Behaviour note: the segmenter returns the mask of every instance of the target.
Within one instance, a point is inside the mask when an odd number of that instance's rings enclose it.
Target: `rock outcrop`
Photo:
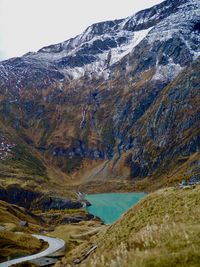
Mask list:
[[[25,208],[35,210],[40,210],[47,211],[53,209],[57,210],[70,209],[78,209],[83,207],[84,205],[83,201],[66,199],[66,198],[57,197],[46,194],[40,192],[32,191],[20,188],[12,187],[8,189],[6,189],[0,188],[0,199],[9,203],[18,205]]]

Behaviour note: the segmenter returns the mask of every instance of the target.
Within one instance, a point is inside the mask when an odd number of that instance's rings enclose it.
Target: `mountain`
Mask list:
[[[5,79],[9,73],[9,82],[16,82],[16,88],[23,86],[23,82],[27,83],[27,78],[31,79],[28,84],[34,81],[33,86],[37,83],[34,79],[39,80],[43,79],[42,84],[38,84],[43,87],[55,80],[61,82],[65,79],[77,79],[86,75],[102,76],[104,71],[106,77],[109,73],[109,68],[129,53],[147,36],[148,43],[152,49],[156,41],[161,43],[168,42],[173,38],[177,46],[181,45],[181,51],[189,50],[189,56],[183,59],[180,66],[174,66],[177,71],[192,59],[192,57],[197,57],[198,52],[199,6],[199,2],[194,0],[180,0],[176,1],[166,1],[149,9],[140,12],[125,19],[104,22],[95,24],[87,28],[83,34],[59,44],[49,46],[41,49],[36,53],[28,53],[22,57],[6,61],[1,64],[1,74]],[[163,58],[159,65],[166,65],[168,60]],[[173,62],[178,65],[178,59]]]
[[[200,136],[199,128],[200,112],[198,105],[200,73],[199,69],[200,57],[200,4],[198,0],[179,0],[175,1],[167,0],[160,4],[148,9],[139,12],[125,19],[103,22],[92,25],[82,34],[62,43],[45,47],[34,53],[28,53],[21,57],[0,62],[0,111],[2,123],[12,128],[31,150],[35,152],[46,167],[46,172],[53,171],[63,178],[72,187],[82,184],[84,189],[98,191],[106,190],[106,182],[114,191],[115,185],[124,181],[135,182],[140,189],[153,189],[168,184],[173,184],[180,180],[200,175],[200,160],[199,156]]]

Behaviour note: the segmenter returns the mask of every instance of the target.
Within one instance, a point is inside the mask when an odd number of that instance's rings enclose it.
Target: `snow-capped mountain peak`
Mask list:
[[[200,53],[198,45],[200,40],[198,26],[200,14],[200,5],[198,0],[177,0],[175,1],[167,0],[153,7],[139,12],[124,19],[103,22],[94,24],[89,27],[81,34],[73,38],[58,44],[52,45],[45,47],[34,53],[29,53],[20,58],[6,61],[0,64],[0,75],[6,79],[6,72],[13,74],[13,78],[20,76],[17,80],[19,85],[23,79],[33,71],[37,72],[45,73],[46,80],[57,79],[61,80],[65,79],[78,79],[86,74],[90,75],[101,76],[107,70],[109,74],[109,68],[113,66],[135,50],[137,46],[147,41],[150,46],[150,50],[153,50],[154,45],[158,42],[167,42],[172,39],[181,41],[183,45],[187,47],[189,54],[195,59]],[[183,63],[168,60],[169,66],[172,61],[177,65],[177,69],[176,73],[184,67],[184,60]],[[160,65],[158,70],[162,68]]]

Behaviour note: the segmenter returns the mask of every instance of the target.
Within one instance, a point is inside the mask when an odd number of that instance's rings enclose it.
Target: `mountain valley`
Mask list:
[[[5,60],[0,62],[0,239],[2,247],[8,242],[3,259],[16,255],[22,255],[17,232],[23,232],[25,240],[33,241],[33,247],[29,250],[25,241],[24,248],[27,254],[44,249],[45,245],[35,239],[30,235],[36,232],[64,239],[68,248],[63,259],[54,266],[112,266],[132,267],[199,266],[199,219],[200,143],[200,0],[167,0],[159,4],[123,19],[102,22],[91,25],[81,34],[64,42],[44,47],[36,52],[30,52],[22,56]],[[145,192],[149,194],[112,225],[104,225],[100,219],[86,212],[85,207],[91,204],[84,198],[85,194],[106,193]],[[20,221],[28,221],[28,227],[19,227]],[[9,250],[10,244],[14,246],[16,251]]]

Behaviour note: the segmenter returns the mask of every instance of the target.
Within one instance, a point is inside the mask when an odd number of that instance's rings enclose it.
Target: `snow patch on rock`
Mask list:
[[[170,63],[166,65],[158,65],[156,69],[156,72],[152,78],[152,80],[158,80],[164,82],[169,82],[171,81],[178,76],[178,75],[184,68],[179,65],[180,64],[175,64],[172,59],[169,59]]]
[[[119,48],[113,49],[111,51],[111,56],[110,65],[112,65],[117,62],[121,60],[123,57],[132,52],[135,47],[144,39],[151,30],[154,27],[149,27],[151,28],[139,31],[134,32],[132,39],[129,43],[124,45]]]

